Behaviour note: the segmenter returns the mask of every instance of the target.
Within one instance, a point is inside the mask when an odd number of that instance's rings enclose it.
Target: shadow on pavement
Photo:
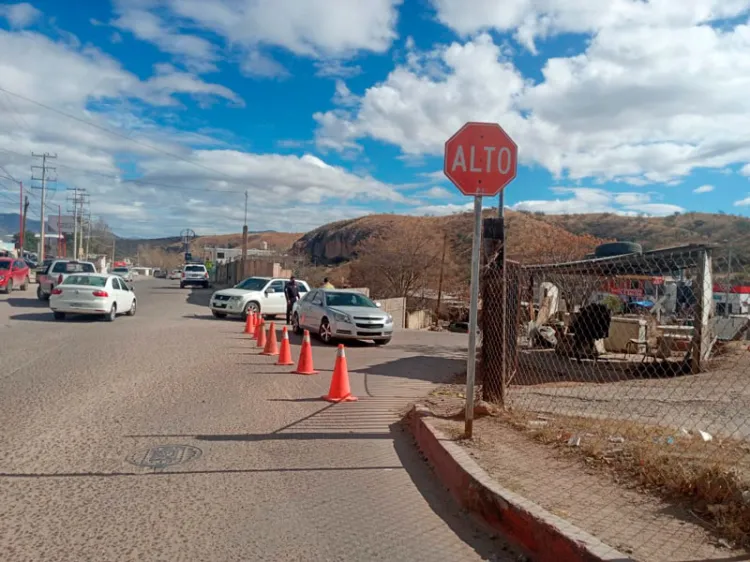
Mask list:
[[[443,487],[436,480],[433,473],[416,448],[412,438],[405,430],[401,421],[393,423],[390,427],[395,452],[414,485],[436,515],[438,515],[463,542],[470,546],[485,560],[500,560],[502,552],[510,552],[504,542],[498,539],[493,539],[478,529],[477,525],[470,517],[466,515]]]
[[[88,315],[84,314],[78,315],[70,315],[66,316],[65,320],[59,321],[54,319],[52,312],[48,310],[47,312],[31,313],[19,314],[10,316],[10,319],[14,320],[38,322],[53,322],[62,324],[71,322],[76,323],[82,323],[99,322],[103,320],[100,315]]]
[[[421,355],[402,358],[377,364],[364,368],[355,369],[357,373],[394,377],[416,380],[422,380],[434,383],[445,383],[454,375],[462,370],[465,365],[465,359]]]
[[[49,305],[47,301],[42,301],[35,297],[8,297],[5,301],[8,305],[12,307],[27,308],[43,308],[48,309]]]

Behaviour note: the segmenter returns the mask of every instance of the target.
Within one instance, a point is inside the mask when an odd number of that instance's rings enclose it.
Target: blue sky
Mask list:
[[[57,181],[46,212],[65,206],[66,188],[78,186],[90,192],[91,214],[105,218],[119,234],[146,237],[173,234],[190,227],[200,233],[241,231],[247,189],[252,229],[303,231],[330,221],[386,211],[419,215],[456,213],[471,206],[441,174],[443,142],[467,120],[498,121],[520,146],[519,176],[506,190],[506,206],[550,213],[601,212],[659,215],[695,210],[750,215],[750,31],[750,1],[692,0],[687,10],[663,1],[521,0],[460,2],[453,0],[129,0],[67,3],[40,1],[0,6],[0,166],[0,212],[16,211],[18,203],[13,177],[30,185],[31,152],[56,152]],[[32,215],[39,214],[39,191],[31,191]]]

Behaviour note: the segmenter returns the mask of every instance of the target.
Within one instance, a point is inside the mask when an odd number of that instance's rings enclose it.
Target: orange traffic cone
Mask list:
[[[334,370],[328,394],[321,399],[331,402],[345,402],[356,401],[359,399],[352,395],[349,382],[349,378],[344,345],[340,344],[338,347]]]
[[[262,319],[261,322],[258,326],[258,332],[257,343],[256,347],[263,349],[265,349],[266,343],[266,332],[264,331],[265,323]]]
[[[268,331],[266,343],[262,352],[260,353],[263,355],[275,356],[279,354],[277,339],[274,322],[271,322],[269,326]]]
[[[253,338],[257,341],[260,337],[260,335],[262,331],[262,322],[263,322],[262,318],[258,317],[256,319],[256,323],[255,325]]]
[[[282,330],[282,339],[280,348],[279,353],[279,357],[275,365],[280,365],[285,366],[290,365],[294,365],[291,355],[291,349],[288,334],[287,328],[285,325]]]
[[[248,334],[253,335],[254,333],[254,323],[253,321],[254,319],[252,314],[248,314],[246,317],[245,327],[244,330],[244,334]]]
[[[309,331],[305,329],[298,363],[296,369],[292,373],[303,375],[314,375],[320,373],[314,369],[313,362],[312,349]]]

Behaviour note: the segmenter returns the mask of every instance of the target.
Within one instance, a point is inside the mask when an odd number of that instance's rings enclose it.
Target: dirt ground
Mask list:
[[[426,405],[436,414],[435,423],[444,432],[457,440],[482,467],[504,487],[523,496],[599,538],[604,542],[642,562],[733,561],[750,560],[748,552],[733,549],[726,540],[717,538],[706,522],[689,509],[662,500],[643,489],[631,479],[605,469],[580,454],[573,454],[577,445],[562,448],[533,440],[504,417],[481,417],[475,421],[473,441],[461,440],[464,422],[454,415],[462,410],[463,387],[454,385],[441,388],[429,398]],[[542,425],[547,424],[551,417],[542,416],[527,423]]]
[[[510,389],[510,397],[513,407],[531,411],[562,415],[626,420],[648,424],[706,431],[713,435],[743,439],[750,439],[750,352],[744,342],[736,342],[730,352],[712,366],[710,371],[697,375],[669,376],[623,380],[616,371],[607,368],[606,362],[585,361],[581,364],[555,356],[553,351],[543,352],[536,357],[537,368],[522,363]]]

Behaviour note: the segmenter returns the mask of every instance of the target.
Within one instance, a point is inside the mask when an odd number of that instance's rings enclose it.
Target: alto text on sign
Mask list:
[[[517,166],[517,145],[497,123],[476,123],[470,122],[465,125],[445,143],[444,173],[463,194],[471,196],[495,196],[516,177]]]

